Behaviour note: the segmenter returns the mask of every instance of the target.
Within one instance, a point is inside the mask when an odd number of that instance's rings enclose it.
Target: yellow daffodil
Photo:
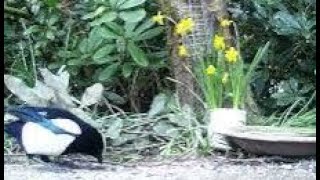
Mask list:
[[[181,45],[179,46],[178,47],[178,55],[181,57],[188,57],[189,55],[188,51],[186,47],[187,46]]]
[[[228,73],[224,73],[222,79],[222,84],[226,84],[228,82],[229,74]]]
[[[225,56],[227,61],[231,63],[235,63],[238,59],[239,53],[234,47],[230,47],[227,51],[226,49]]]
[[[164,22],[165,16],[161,14],[163,13],[160,11],[159,10],[158,14],[152,17],[152,21],[159,24],[160,25],[164,25]]]
[[[216,73],[216,69],[213,65],[209,65],[207,69],[205,70],[207,75],[210,76],[210,75],[214,75]]]
[[[221,19],[220,26],[223,27],[228,27],[232,24],[230,23],[233,23],[233,21],[227,19],[223,19],[222,21]]]
[[[224,37],[219,35],[215,35],[213,41],[213,45],[216,50],[224,50],[226,46],[225,42],[225,38]]]
[[[187,18],[180,20],[176,26],[175,29],[175,33],[178,35],[184,36],[192,31],[195,25],[194,20],[193,22],[192,18]]]

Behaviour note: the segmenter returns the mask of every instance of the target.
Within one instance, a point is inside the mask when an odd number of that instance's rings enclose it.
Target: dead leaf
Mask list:
[[[52,73],[47,69],[46,68],[42,68],[40,69],[39,69],[41,74],[43,78],[44,83],[48,86],[58,91],[63,92],[68,92],[69,82],[70,75],[69,74],[67,71],[62,72],[58,75],[56,75]]]
[[[44,97],[39,96],[34,92],[32,88],[28,87],[22,80],[16,77],[9,75],[4,75],[4,82],[7,88],[15,95],[21,100],[25,102],[30,105],[37,106],[46,106],[48,105],[48,101],[46,101]]]
[[[81,99],[81,107],[85,107],[98,103],[101,99],[103,94],[104,88],[102,84],[98,83],[97,83],[93,85],[92,86],[87,88],[84,93]]]

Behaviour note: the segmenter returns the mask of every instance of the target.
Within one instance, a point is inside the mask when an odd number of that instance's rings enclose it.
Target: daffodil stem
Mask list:
[[[167,19],[171,22],[176,25],[178,23],[170,17],[166,16],[166,20]]]

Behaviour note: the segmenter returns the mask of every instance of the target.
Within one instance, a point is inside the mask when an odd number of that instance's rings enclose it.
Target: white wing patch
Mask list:
[[[82,133],[81,129],[78,124],[77,125],[74,121],[67,119],[52,119],[53,124],[62,129],[73,134],[80,135]]]
[[[48,113],[46,112],[39,112],[37,113],[43,116],[47,116]]]
[[[25,124],[22,130],[22,142],[25,150],[28,154],[43,155],[57,156],[62,154],[67,148],[75,139],[76,137],[66,134],[55,134],[51,131],[43,127],[38,124],[31,122]],[[59,127],[76,134],[81,134],[81,130],[79,126],[71,120],[63,119],[53,119],[53,123]]]

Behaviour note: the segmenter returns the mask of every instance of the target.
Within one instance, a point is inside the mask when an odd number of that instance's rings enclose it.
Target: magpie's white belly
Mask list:
[[[29,122],[25,124],[22,130],[22,143],[25,149],[28,154],[45,155],[56,156],[61,155],[67,148],[75,139],[76,137],[66,134],[55,134],[51,131],[35,123]],[[57,120],[53,123],[62,128],[68,128],[73,132],[77,132],[77,134],[81,134],[81,130],[78,125],[70,121],[61,120]],[[69,123],[62,123],[64,121]],[[64,124],[67,126],[64,127]]]

